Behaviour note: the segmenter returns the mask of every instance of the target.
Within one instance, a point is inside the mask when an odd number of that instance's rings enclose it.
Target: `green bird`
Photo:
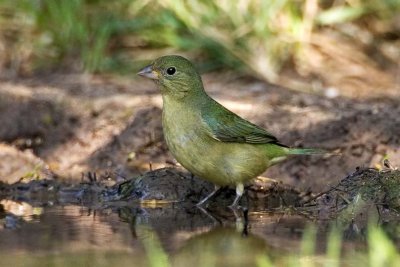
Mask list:
[[[210,97],[204,89],[201,77],[191,62],[183,57],[175,55],[167,55],[157,59],[150,65],[140,70],[139,75],[155,80],[161,92],[163,101],[162,124],[166,143],[171,153],[181,165],[195,175],[213,183],[215,186],[214,190],[196,205],[200,206],[208,200],[223,186],[236,185],[236,197],[230,207],[236,207],[244,191],[244,184],[261,174],[270,166],[283,160],[288,156],[300,154],[305,155],[320,153],[322,150],[297,148],[291,148],[280,143],[277,138],[267,131],[230,111]]]

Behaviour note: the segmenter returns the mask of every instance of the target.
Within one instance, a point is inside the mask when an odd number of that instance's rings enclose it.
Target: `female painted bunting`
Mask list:
[[[196,204],[200,206],[203,204],[218,191],[221,186],[236,185],[236,198],[230,207],[236,207],[244,191],[244,183],[249,181],[261,174],[270,166],[285,159],[289,155],[321,153],[321,150],[314,149],[290,148],[280,143],[271,133],[244,119],[230,111],[210,97],[204,90],[202,81],[200,76],[191,62],[183,57],[174,55],[169,55],[158,58],[150,65],[142,69],[138,74],[145,77],[155,80],[161,91],[163,102],[162,122],[165,139],[170,151],[180,164],[195,175],[214,183],[216,189]]]

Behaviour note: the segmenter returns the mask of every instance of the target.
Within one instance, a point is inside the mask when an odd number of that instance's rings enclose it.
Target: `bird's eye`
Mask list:
[[[166,71],[168,75],[171,75],[175,74],[176,70],[176,68],[174,67],[169,67]]]

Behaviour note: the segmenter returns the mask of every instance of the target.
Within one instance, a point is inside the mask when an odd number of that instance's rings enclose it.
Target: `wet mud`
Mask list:
[[[380,220],[385,221],[396,220],[400,209],[400,171],[396,169],[379,170],[371,168],[358,168],[355,172],[341,180],[338,184],[323,192],[302,192],[288,185],[266,178],[260,177],[250,185],[246,186],[246,193],[240,202],[241,210],[283,213],[288,212],[295,215],[300,215],[310,220],[330,221],[337,220],[348,225],[355,222],[365,224],[372,213],[378,216]],[[106,180],[97,179],[95,174],[88,174],[81,183],[73,184],[58,181],[54,179],[34,180],[27,182],[22,181],[11,184],[0,183],[0,198],[15,201],[19,201],[41,206],[46,205],[61,205],[74,204],[96,209],[115,208],[158,208],[163,207],[167,210],[172,207],[182,209],[190,213],[200,199],[212,191],[213,185],[186,172],[175,168],[165,168],[148,172],[132,179],[117,183]],[[235,188],[223,188],[220,193],[211,200],[203,209],[218,214],[232,202],[235,196]]]

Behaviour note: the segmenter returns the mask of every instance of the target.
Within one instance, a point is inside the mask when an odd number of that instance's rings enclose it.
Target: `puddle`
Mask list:
[[[0,266],[153,266],[298,266],[299,261],[306,267],[310,263],[324,266],[334,260],[338,266],[365,265],[371,257],[380,257],[382,248],[393,253],[400,260],[395,250],[400,247],[398,191],[399,170],[359,169],[326,192],[318,194],[304,193],[284,185],[266,180],[261,180],[247,188],[248,195],[243,202],[248,204],[249,211],[225,209],[224,201],[230,203],[235,191],[227,189],[214,199],[206,210],[194,206],[195,201],[210,185],[183,173],[167,169],[160,169],[119,184],[111,185],[95,180],[78,184],[66,184],[51,180],[35,180],[2,186],[0,193]],[[370,225],[382,228],[372,243]],[[337,235],[331,235],[333,229],[337,229]],[[386,237],[379,239],[384,232],[390,239]],[[371,252],[375,245],[375,255]]]
[[[19,222],[10,229],[4,227],[0,231],[0,266],[88,266],[92,264],[99,266],[108,266],[112,263],[126,265],[135,259],[135,266],[145,266],[144,252],[137,239],[133,238],[129,225],[121,221],[117,213],[110,212],[106,210],[96,212],[84,207],[69,205],[70,206],[46,207],[40,208],[42,212],[38,214],[29,213],[23,216]],[[13,217],[12,211],[1,220]],[[26,202],[19,205],[27,206]],[[18,206],[18,202],[13,205]]]
[[[155,208],[131,207],[107,208],[95,210],[77,205],[53,206],[46,205],[36,207],[24,202],[16,202],[9,200],[1,200],[6,212],[1,215],[0,242],[0,266],[155,266],[257,266],[259,260],[267,256],[271,259],[281,259],[299,252],[305,227],[312,222],[298,215],[289,215],[252,211],[248,213],[249,222],[246,228],[241,216],[237,217],[227,209],[208,213],[196,208],[185,208],[178,206],[168,206]],[[325,226],[318,224],[317,253],[323,253],[326,234]],[[357,243],[345,242],[346,254],[356,253],[363,246]],[[6,224],[12,219],[16,222]]]

